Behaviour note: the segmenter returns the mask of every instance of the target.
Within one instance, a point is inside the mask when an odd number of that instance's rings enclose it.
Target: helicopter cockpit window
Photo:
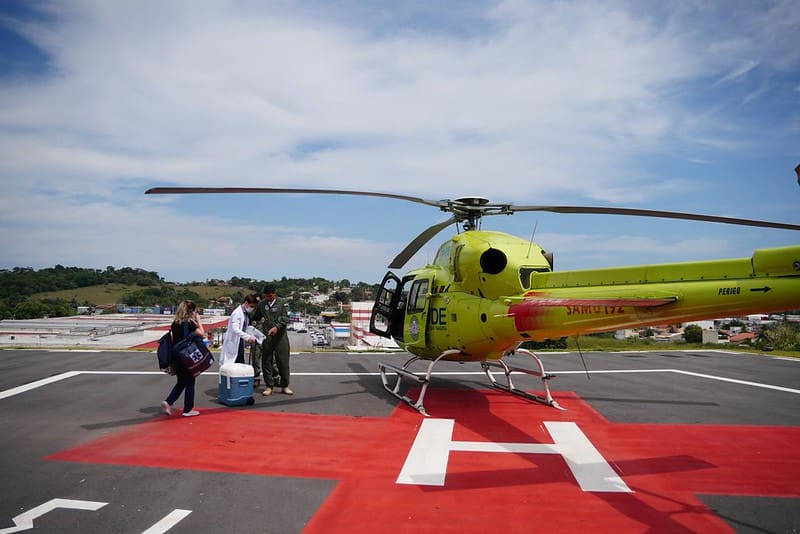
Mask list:
[[[522,284],[523,289],[530,289],[532,285],[531,282],[531,274],[538,272],[550,272],[549,268],[543,267],[520,267],[519,271],[521,286]]]
[[[463,281],[463,279],[459,264],[459,260],[461,252],[465,245],[461,244],[458,245],[453,254],[453,267],[454,281],[459,282]]]
[[[413,285],[410,292],[407,311],[410,313],[414,313],[422,311],[425,306],[425,300],[427,296],[429,283],[427,279],[416,281]]]
[[[452,241],[448,241],[443,243],[437,252],[436,256],[433,263],[442,267],[447,267],[450,260],[450,256],[452,245]]]

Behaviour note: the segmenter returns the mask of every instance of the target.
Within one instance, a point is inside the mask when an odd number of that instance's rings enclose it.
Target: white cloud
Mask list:
[[[791,2],[776,2],[725,22],[738,29],[734,38],[717,26],[720,7],[669,5],[656,14],[615,2],[499,2],[481,11],[473,4],[452,15],[453,6],[371,8],[360,3],[329,5],[198,3],[105,3],[81,1],[43,4],[52,18],[15,25],[49,55],[51,69],[46,76],[0,84],[0,176],[7,196],[2,217],[5,265],[63,263],[143,266],[182,280],[190,270],[159,247],[158,237],[170,231],[187,236],[183,254],[206,242],[225,243],[227,220],[209,214],[197,221],[174,212],[174,203],[141,195],[132,185],[306,186],[389,191],[435,198],[478,195],[524,203],[633,203],[668,208],[693,193],[714,191],[710,178],[716,154],[743,152],[756,142],[723,107],[695,107],[688,96],[697,84],[739,80],[757,67],[781,69],[797,65]],[[432,221],[405,218],[399,213],[368,224],[386,226],[384,243],[320,232],[317,223],[280,213],[294,225],[277,233],[276,254],[264,271],[336,273],[355,279],[346,269],[381,269],[404,243]],[[235,274],[249,250],[227,243],[193,272],[216,276],[227,268]],[[646,162],[647,158],[705,162],[706,180],[689,179],[684,168],[674,172]],[[255,233],[271,230],[249,220],[242,230]],[[759,91],[744,96],[745,103],[758,101]],[[194,235],[195,223],[202,228],[203,239]],[[625,243],[613,241],[609,245],[625,251]]]
[[[743,77],[752,70],[758,66],[759,62],[752,60],[747,60],[737,67],[732,71],[728,73],[719,79],[717,83],[722,83],[730,81],[734,81],[739,79]]]

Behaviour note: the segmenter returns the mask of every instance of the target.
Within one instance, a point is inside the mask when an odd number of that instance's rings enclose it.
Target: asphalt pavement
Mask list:
[[[378,360],[401,366],[409,354],[298,353],[291,356],[294,395],[255,396],[254,406],[228,407],[218,403],[218,374],[209,371],[198,378],[196,418],[165,417],[157,407],[175,381],[157,370],[154,353],[138,351],[1,350],[0,359],[0,408],[2,461],[0,533],[21,531],[27,524],[40,532],[372,532],[381,528],[395,532],[485,532],[486,516],[497,529],[510,532],[591,530],[603,526],[616,531],[794,532],[800,529],[800,453],[794,452],[800,433],[800,361],[721,351],[674,351],[584,354],[589,370],[588,378],[576,353],[542,354],[547,370],[558,375],[548,383],[565,412],[492,390],[477,364],[441,363],[426,395],[427,419],[385,391],[378,375]],[[617,476],[632,489],[627,496],[580,491],[580,472],[566,452],[520,463],[503,455],[459,452],[482,442],[550,442],[553,422],[576,424]],[[434,490],[423,484],[402,487],[398,481],[428,421],[455,421],[444,458],[446,481]],[[513,375],[517,388],[540,392],[542,382],[528,375]],[[514,365],[527,366],[526,356],[510,356]],[[512,498],[514,510],[494,504]]]

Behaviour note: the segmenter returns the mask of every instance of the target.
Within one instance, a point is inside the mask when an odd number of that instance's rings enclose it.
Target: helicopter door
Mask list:
[[[387,272],[378,291],[371,315],[370,322],[370,332],[383,337],[391,337],[398,328],[402,329],[402,312],[405,310],[399,310],[398,307],[401,295],[401,288],[400,279],[391,272]]]
[[[416,279],[409,290],[405,321],[407,326],[404,330],[405,336],[405,343],[411,346],[424,346],[426,343],[426,330],[428,318],[429,284],[429,279]]]

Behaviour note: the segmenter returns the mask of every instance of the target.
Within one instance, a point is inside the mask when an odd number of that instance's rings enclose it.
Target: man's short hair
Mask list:
[[[244,301],[245,302],[249,304],[257,304],[258,302],[257,296],[254,294],[249,294],[245,296]]]
[[[270,284],[264,286],[263,292],[266,296],[266,294],[274,293],[276,292],[275,287],[274,285]]]

